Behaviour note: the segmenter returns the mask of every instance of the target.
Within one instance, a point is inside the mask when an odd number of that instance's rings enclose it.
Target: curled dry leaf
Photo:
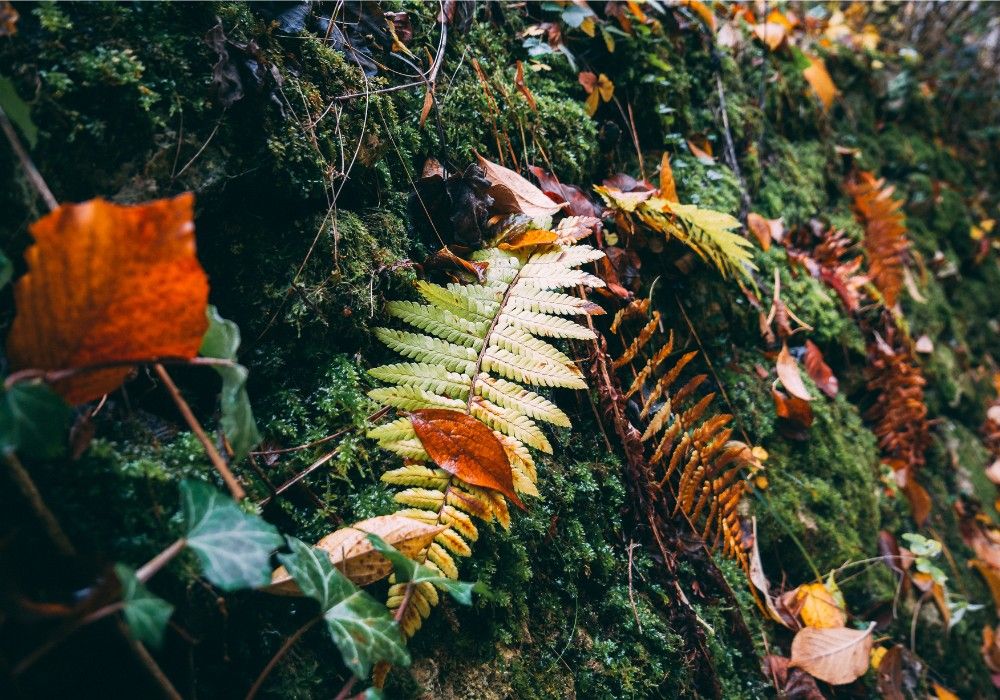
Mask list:
[[[750,554],[748,575],[752,585],[763,595],[764,608],[768,615],[775,621],[791,629],[797,628],[793,615],[781,615],[781,610],[776,606],[770,591],[770,583],[764,571],[759,551],[755,517],[752,517],[752,533],[753,541]]]
[[[516,250],[533,246],[554,243],[557,239],[557,234],[555,231],[540,229],[530,229],[519,232],[498,244],[498,248],[505,250]]]
[[[523,213],[533,218],[548,217],[561,210],[565,205],[555,203],[538,188],[516,172],[486,159],[477,154],[478,163],[492,185],[488,194],[494,198],[494,211],[501,213]]]
[[[767,655],[763,660],[765,675],[772,680],[782,697],[788,700],[825,700],[814,679],[799,668],[789,668],[789,658],[773,655]]]
[[[800,668],[816,678],[833,685],[840,685],[853,682],[867,671],[872,647],[872,623],[867,630],[857,630],[844,627],[819,629],[806,626],[795,635],[792,645],[790,666]]]
[[[823,583],[813,583],[801,586],[797,590],[796,597],[801,605],[799,613],[806,626],[816,628],[832,628],[843,627],[847,620],[845,613],[831,593]]]
[[[824,112],[829,110],[832,105],[838,91],[822,59],[814,56],[809,56],[810,65],[803,72],[803,76],[819,99],[823,106]]]
[[[598,76],[589,71],[584,71],[579,74],[578,79],[588,96],[585,105],[588,115],[593,116],[596,112],[601,102],[608,102],[613,98],[615,88],[614,84],[608,76],[602,73]]]
[[[833,373],[830,367],[826,364],[821,351],[811,340],[807,340],[805,346],[804,363],[807,373],[822,392],[832,399],[837,395],[839,388],[839,383],[837,378]]]
[[[16,315],[8,341],[8,354],[13,369],[57,370],[157,357],[190,358],[196,356],[208,324],[206,314],[208,280],[196,257],[193,218],[193,194],[187,194],[133,206],[123,206],[100,199],[62,206],[30,226],[35,242],[25,253],[28,272],[15,284]],[[126,366],[83,373],[55,384],[54,388],[72,405],[94,400],[120,387],[131,370]]]
[[[687,140],[686,142],[692,154],[701,162],[708,165],[715,164],[716,160],[712,153],[711,144],[707,139],[703,139],[700,145],[692,140]]]
[[[571,217],[596,217],[598,213],[597,208],[586,196],[580,188],[575,185],[562,183],[552,174],[539,166],[529,166],[529,170],[536,177],[543,192],[551,199],[558,204],[567,203],[564,212]]]
[[[776,364],[777,375],[785,389],[794,397],[798,398],[804,401],[809,401],[812,399],[801,377],[797,361],[790,353],[788,349],[787,344],[783,344],[782,349],[779,353]]]
[[[756,213],[752,212],[747,215],[747,226],[757,239],[762,249],[765,251],[769,250],[772,240],[771,227],[768,220]]]
[[[533,95],[527,87],[524,81],[524,73],[523,64],[519,59],[516,63],[516,72],[514,84],[516,88],[526,99],[531,109],[537,111],[537,103]]]
[[[333,565],[358,586],[365,586],[386,577],[393,569],[391,562],[374,549],[367,535],[376,534],[411,559],[416,557],[446,528],[398,515],[385,515],[371,518],[340,529],[321,539],[315,546],[328,554]],[[266,590],[271,593],[283,595],[302,595],[301,590],[283,565],[272,573],[271,584]]]
[[[467,414],[447,409],[419,409],[410,414],[411,423],[426,452],[438,466],[468,484],[498,491],[523,509],[524,505],[514,491],[512,473],[507,453],[491,429],[480,421]]]

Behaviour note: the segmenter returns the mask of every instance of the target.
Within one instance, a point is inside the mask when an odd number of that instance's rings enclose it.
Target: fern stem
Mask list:
[[[490,347],[490,337],[494,331],[523,270],[523,264],[508,285],[501,299],[497,310],[485,335],[473,369],[466,406],[466,413],[471,414],[471,407],[475,395],[475,391],[484,358]]]

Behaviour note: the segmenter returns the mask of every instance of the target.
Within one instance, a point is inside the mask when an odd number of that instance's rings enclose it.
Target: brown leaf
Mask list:
[[[903,680],[902,668],[903,649],[902,645],[896,644],[883,655],[879,663],[876,678],[877,688],[882,700],[906,700],[902,690]]]
[[[803,72],[803,76],[822,103],[824,111],[828,111],[832,105],[838,91],[832,80],[823,60],[814,56],[806,56],[811,63]]]
[[[752,26],[754,35],[772,51],[774,51],[781,47],[785,42],[787,34],[786,27],[782,24],[769,21]]]
[[[480,421],[467,414],[447,409],[419,409],[410,414],[411,423],[426,452],[439,467],[469,484],[498,491],[524,510],[524,505],[514,491],[511,467],[505,450],[490,428]]]
[[[840,685],[853,682],[867,671],[872,643],[872,625],[866,630],[857,630],[844,627],[823,629],[805,627],[796,634],[792,642],[791,659],[791,666],[800,668],[816,678],[833,685]]]
[[[764,657],[763,661],[765,673],[775,684],[776,688],[786,700],[825,700],[814,679],[799,668],[789,668],[790,659],[774,655],[769,655]]]
[[[193,218],[193,194],[188,193],[135,206],[123,206],[100,199],[62,206],[30,226],[35,242],[25,253],[28,272],[15,284],[15,302],[18,312],[8,339],[8,355],[13,369],[55,370],[86,367],[98,364],[159,357],[190,358],[196,356],[207,326],[208,280],[196,257]],[[124,366],[83,373],[56,383],[54,387],[71,405],[91,401],[118,388],[132,369]]]
[[[687,140],[686,142],[692,154],[701,162],[705,164],[715,164],[716,160],[711,151],[711,143],[704,139],[700,145],[691,140]]]
[[[822,392],[832,399],[838,394],[839,382],[829,366],[825,362],[821,351],[810,339],[805,342],[805,353],[803,358],[806,372]]]
[[[495,198],[494,210],[500,213],[523,213],[533,218],[551,216],[562,209],[565,205],[555,203],[540,190],[523,177],[514,171],[492,162],[477,154],[478,163],[485,173],[486,177],[493,185],[488,193]]]
[[[430,85],[428,86],[425,92],[424,100],[419,118],[418,125],[422,129],[433,105],[434,99],[433,91]]]
[[[598,211],[594,204],[583,192],[580,188],[574,185],[561,183],[558,179],[541,167],[529,166],[529,170],[536,177],[543,192],[556,203],[568,203],[563,212],[573,217],[598,217]]]
[[[777,417],[789,422],[791,428],[799,430],[808,429],[813,423],[813,413],[810,403],[796,397],[786,395],[772,386],[772,395],[775,405]],[[797,439],[806,439],[805,435]]]
[[[788,349],[787,344],[783,344],[782,349],[779,353],[776,364],[776,368],[777,374],[783,386],[791,395],[804,401],[809,401],[812,399],[801,377],[797,361],[792,356]]]
[[[16,11],[8,0],[0,0],[0,37],[8,36],[6,37],[14,36],[17,30],[16,26],[20,14]]]
[[[916,481],[912,474],[908,474],[905,483],[902,487],[902,491],[906,496],[910,505],[911,511],[911,515],[918,526],[922,527],[926,522],[932,508],[932,502],[929,494],[925,488]]]
[[[995,610],[1000,612],[1000,573],[984,561],[977,559],[973,559],[968,562],[969,566],[976,569],[987,584],[989,588],[994,602]]]
[[[557,232],[543,229],[529,229],[518,233],[504,241],[499,243],[497,247],[504,250],[515,250],[533,246],[554,243],[557,239]]]
[[[780,609],[775,604],[770,592],[770,584],[763,569],[759,549],[756,528],[756,518],[752,517],[752,535],[753,541],[750,554],[748,575],[751,582],[763,596],[765,612],[775,621],[791,629],[795,629],[797,625],[793,615],[782,615]]]
[[[981,648],[981,652],[985,664],[990,671],[995,674],[1000,673],[1000,626],[999,624],[996,631],[992,628],[988,626],[984,626],[982,634],[983,638],[983,642]]]
[[[936,682],[931,681],[935,696],[939,700],[959,700],[959,697],[954,693]]]
[[[416,558],[446,527],[426,523],[396,514],[374,517],[340,529],[322,538],[315,546],[328,554],[332,564],[357,585],[364,586],[382,579],[392,571],[392,564],[373,548],[366,535],[370,533],[378,535],[409,558]],[[282,565],[272,573],[272,580],[267,592],[283,595],[301,595],[300,589]]]
[[[823,583],[814,583],[801,586],[797,589],[796,597],[801,603],[800,615],[806,626],[817,628],[832,628],[843,627],[847,622],[846,614]]]
[[[449,248],[446,246],[428,256],[422,265],[425,273],[436,272],[442,273],[452,281],[461,283],[476,282],[481,283],[485,281],[485,272],[490,264],[485,261],[469,261],[454,254]]]
[[[516,63],[516,74],[514,83],[516,88],[526,99],[531,109],[537,111],[537,103],[533,95],[527,87],[524,81],[524,73],[522,61],[518,60]]]
[[[765,251],[769,250],[771,243],[771,229],[766,218],[756,213],[752,212],[747,215],[747,226],[757,239],[762,249]]]
[[[658,193],[659,197],[672,202],[680,202],[676,190],[676,186],[670,162],[668,153],[664,152],[661,159],[660,174],[660,181]]]

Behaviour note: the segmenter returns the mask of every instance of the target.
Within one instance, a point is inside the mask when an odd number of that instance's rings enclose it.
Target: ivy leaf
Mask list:
[[[410,582],[416,584],[427,582],[447,592],[458,602],[464,605],[471,605],[472,599],[471,595],[475,584],[453,580],[430,568],[411,559],[390,545],[377,535],[369,533],[368,538],[374,547],[393,564],[397,581],[401,583]]]
[[[218,587],[227,590],[263,586],[269,582],[271,569],[269,562],[270,553],[280,546],[283,541],[276,528],[258,516],[246,513],[230,498],[203,482],[186,480],[180,486],[187,545],[197,554],[205,576]]]
[[[123,614],[130,631],[136,639],[157,649],[161,647],[168,622],[174,610],[174,606],[167,601],[153,594],[140,582],[131,568],[124,564],[115,564],[114,571],[122,587],[121,599],[124,604]]]
[[[381,661],[404,666],[409,665],[410,659],[399,626],[385,606],[360,589],[332,565],[326,552],[310,547],[298,539],[288,537],[291,554],[280,554],[279,559],[290,573],[302,591],[319,602],[327,627],[349,670],[360,678],[367,678],[374,663]]]
[[[66,452],[66,439],[72,413],[70,408],[48,385],[40,382],[18,382],[8,389],[0,389],[0,452],[17,452],[40,459],[54,459]]]
[[[0,289],[6,286],[12,278],[13,274],[13,266],[12,262],[3,251],[0,251]]]
[[[29,106],[19,97],[11,80],[0,75],[0,106],[14,124],[18,126],[31,148],[34,148],[37,142],[38,129],[31,119]]]
[[[234,450],[234,461],[239,461],[261,440],[246,389],[248,370],[242,365],[215,367],[223,382],[220,396],[221,404],[221,426],[226,437]],[[241,338],[238,326],[232,321],[222,318],[214,305],[209,305],[206,310],[209,326],[203,338],[199,354],[208,357],[235,361]]]

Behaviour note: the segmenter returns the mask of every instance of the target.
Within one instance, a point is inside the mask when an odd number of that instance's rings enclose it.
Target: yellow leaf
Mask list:
[[[802,604],[800,614],[804,623],[809,627],[820,628],[834,628],[843,627],[846,623],[846,614],[838,605],[834,597],[823,583],[814,583],[799,587],[796,597]]]
[[[696,13],[706,24],[714,32],[716,28],[716,18],[709,7],[699,0],[682,0],[681,4]]]
[[[599,93],[595,90],[586,98],[585,106],[588,116],[594,116],[600,103]]]
[[[669,154],[665,151],[661,159],[660,178],[660,184],[658,196],[672,202],[680,202],[677,195],[675,182],[669,160]]]
[[[781,24],[773,22],[767,22],[754,25],[753,30],[754,35],[772,51],[776,50],[786,41],[786,27]]]
[[[505,250],[514,250],[539,245],[552,243],[556,241],[558,235],[555,231],[540,229],[529,229],[529,230],[519,233],[511,237],[507,240],[498,244],[498,248]]]
[[[959,700],[958,696],[949,690],[937,683],[932,681],[932,686],[938,700]]]
[[[584,19],[580,25],[580,29],[589,37],[595,37],[596,23],[593,16],[589,16]]]
[[[825,111],[829,110],[838,91],[829,74],[826,68],[823,60],[817,57],[808,57],[810,61],[810,66],[803,71],[803,76],[809,84],[822,103]]]
[[[596,90],[600,93],[601,98],[605,103],[611,100],[614,94],[615,87],[613,81],[604,74],[602,72],[598,78]]]
[[[880,646],[872,649],[870,657],[870,664],[872,669],[877,670],[881,664],[882,661],[888,651],[887,647]]]

